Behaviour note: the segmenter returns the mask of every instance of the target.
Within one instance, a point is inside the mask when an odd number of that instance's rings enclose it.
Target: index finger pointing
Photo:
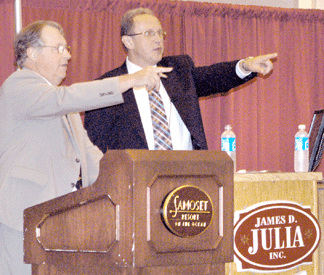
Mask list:
[[[154,70],[157,74],[161,73],[165,73],[170,72],[174,69],[171,67],[155,67]]]
[[[271,54],[263,55],[262,58],[264,60],[272,59],[277,57],[279,55],[277,53],[273,53]]]

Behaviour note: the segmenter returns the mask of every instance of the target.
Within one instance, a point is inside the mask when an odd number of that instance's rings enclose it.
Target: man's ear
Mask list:
[[[37,52],[36,48],[32,47],[29,47],[27,50],[27,57],[33,61],[35,61],[37,57]]]
[[[127,49],[132,49],[134,46],[133,39],[129,36],[125,35],[123,36],[122,37],[122,41],[124,45]]]

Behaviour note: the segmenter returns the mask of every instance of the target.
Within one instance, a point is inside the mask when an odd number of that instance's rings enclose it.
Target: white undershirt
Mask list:
[[[160,92],[165,109],[167,117],[169,124],[171,134],[173,149],[176,150],[192,150],[193,148],[190,133],[170,99],[161,81],[160,82]],[[146,138],[149,150],[154,150],[154,142],[153,131],[150,108],[149,103],[148,92],[145,87],[139,87],[133,89],[136,101],[138,107]],[[127,69],[129,74],[131,74],[141,70],[142,68],[129,61],[127,56],[126,63]],[[249,74],[244,74],[240,69],[238,65],[240,61],[236,64],[236,72],[241,79],[245,77]]]

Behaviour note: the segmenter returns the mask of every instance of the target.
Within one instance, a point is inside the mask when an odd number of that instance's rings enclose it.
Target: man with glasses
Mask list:
[[[139,8],[126,12],[121,21],[121,39],[128,56],[125,63],[120,67],[104,74],[99,79],[135,72],[148,66],[172,67],[173,69],[161,83],[159,93],[159,105],[165,114],[161,124],[150,109],[151,99],[156,92],[155,90],[151,91],[144,87],[135,89],[131,89],[124,94],[125,104],[118,106],[114,106],[86,112],[85,125],[91,140],[105,153],[107,149],[160,149],[191,150],[208,149],[199,106],[198,98],[218,93],[223,93],[254,78],[256,73],[267,74],[272,70],[273,65],[270,59],[275,58],[278,54],[272,54],[244,59],[240,61],[226,62],[203,67],[195,67],[191,58],[187,55],[162,57],[164,48],[164,39],[165,35],[160,22],[149,9]],[[160,125],[167,125],[161,130],[155,128]]]
[[[7,78],[0,89],[0,115],[1,119],[0,128],[0,275],[6,275],[10,274],[19,275],[31,274],[31,266],[23,264],[23,212],[25,208],[38,204],[74,190],[81,174],[83,186],[88,186],[96,180],[99,172],[99,164],[102,154],[98,148],[91,143],[83,127],[79,112],[123,103],[123,97],[122,93],[133,87],[145,86],[149,89],[159,89],[160,77],[165,77],[164,73],[172,70],[172,68],[147,68],[134,74],[94,81],[74,84],[70,86],[59,86],[66,76],[67,65],[71,55],[64,36],[63,30],[59,24],[49,21],[38,21],[23,29],[17,36],[15,42],[15,50],[16,62],[19,69]]]

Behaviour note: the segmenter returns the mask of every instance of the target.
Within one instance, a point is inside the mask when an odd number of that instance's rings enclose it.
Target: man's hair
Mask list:
[[[139,15],[143,15],[147,14],[155,16],[152,10],[151,10],[147,8],[137,8],[127,11],[123,16],[121,22],[121,29],[120,33],[121,37],[124,35],[131,34],[134,24],[134,17]]]
[[[59,30],[60,33],[64,36],[64,32],[62,27],[58,23],[51,21],[44,21],[40,20],[42,21],[37,21],[29,25],[23,29],[16,35],[14,43],[15,63],[18,68],[22,68],[27,58],[27,49],[31,47],[40,47],[44,45],[44,44],[41,38],[42,31],[44,27],[49,26],[53,27]]]

